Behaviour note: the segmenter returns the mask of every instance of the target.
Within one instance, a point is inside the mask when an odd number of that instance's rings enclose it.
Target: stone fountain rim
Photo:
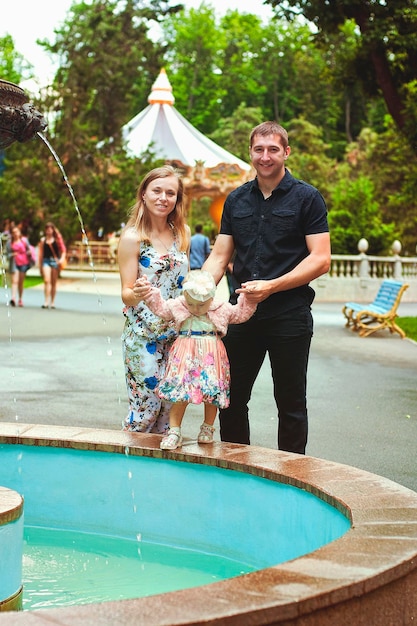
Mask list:
[[[216,442],[204,447],[189,439],[180,450],[169,452],[159,450],[160,436],[119,431],[72,427],[8,423],[1,423],[0,428],[0,443],[59,447],[124,454],[127,446],[131,455],[169,459],[183,462],[198,463],[247,473],[304,489],[318,496],[350,517],[352,526],[345,535],[313,552],[297,559],[242,576],[200,587],[137,599],[55,609],[30,611],[31,626],[43,625],[46,616],[72,626],[100,623],[101,626],[109,626],[115,623],[135,624],[139,614],[141,626],[173,626],[199,624],[209,621],[213,625],[234,624],[245,625],[289,623],[317,611],[329,609],[340,603],[348,602],[396,582],[417,570],[417,493],[380,476],[330,461],[252,446]],[[0,625],[19,626],[25,623],[29,612],[0,614]]]

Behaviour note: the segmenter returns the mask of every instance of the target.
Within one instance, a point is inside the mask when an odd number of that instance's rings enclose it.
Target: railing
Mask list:
[[[381,279],[391,278],[399,280],[412,278],[417,279],[417,257],[400,257],[399,255],[387,256],[369,256],[364,253],[356,255],[332,255],[331,260],[331,267],[329,273],[329,278],[366,278]]]
[[[328,273],[311,282],[316,292],[316,300],[340,302],[346,301],[365,302],[372,302],[376,295],[382,280],[391,279],[402,281],[408,284],[408,288],[401,300],[405,302],[417,302],[417,257],[401,257],[399,253],[401,249],[401,242],[395,241],[392,246],[393,254],[388,256],[374,256],[366,254],[368,246],[366,239],[361,239],[358,244],[359,254],[355,255],[343,255],[333,254],[331,258],[331,266]]]
[[[332,254],[331,261],[331,266],[328,276],[330,278],[366,278],[381,279],[392,278],[399,279],[417,278],[417,257],[402,257],[398,255],[382,256],[373,256],[361,253],[356,255],[344,255]],[[91,262],[96,266],[117,269],[117,242],[90,241],[88,246],[81,242],[74,243],[67,249],[68,264],[74,269],[82,269],[91,266]]]
[[[68,247],[67,252],[67,258],[68,266],[72,269],[85,269],[92,266],[102,269],[107,269],[112,270],[117,269],[117,250],[118,240],[112,241],[89,241],[88,245],[82,242],[76,242]]]

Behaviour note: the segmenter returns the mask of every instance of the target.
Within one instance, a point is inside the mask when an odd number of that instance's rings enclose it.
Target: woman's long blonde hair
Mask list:
[[[187,250],[188,244],[188,236],[185,224],[184,193],[183,183],[179,172],[169,165],[165,165],[148,172],[141,182],[137,192],[136,201],[131,210],[129,219],[125,228],[133,228],[137,231],[140,241],[150,241],[152,227],[148,211],[143,200],[143,195],[146,190],[148,185],[156,179],[174,176],[178,179],[178,189],[177,200],[174,208],[168,216],[167,221],[172,227],[180,248],[183,251]]]

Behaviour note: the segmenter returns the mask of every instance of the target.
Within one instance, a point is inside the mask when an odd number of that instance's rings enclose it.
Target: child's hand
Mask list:
[[[147,276],[141,276],[137,278],[135,282],[135,286],[143,286],[148,285],[150,284],[148,279]]]
[[[133,286],[133,291],[138,301],[146,299],[150,294],[151,289],[151,285],[148,280],[146,276],[140,276],[135,282]]]

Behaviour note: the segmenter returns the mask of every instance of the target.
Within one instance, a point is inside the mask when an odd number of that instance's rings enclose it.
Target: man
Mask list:
[[[190,269],[201,269],[202,265],[206,260],[210,253],[210,242],[207,236],[202,235],[202,225],[198,224],[195,228],[195,234],[191,237],[190,252]]]
[[[231,366],[231,396],[229,409],[220,410],[220,434],[223,441],[250,444],[248,405],[252,389],[266,354],[269,355],[274,386],[274,395],[278,411],[278,449],[304,454],[307,442],[308,426],[306,395],[307,368],[313,325],[311,306],[315,294],[308,282],[329,271],[331,256],[326,204],[319,191],[310,185],[293,177],[285,167],[285,163],[291,152],[286,130],[275,122],[264,122],[253,129],[250,138],[250,157],[257,176],[230,193],[224,205],[220,231],[211,254],[204,266],[219,282],[234,252],[234,275],[240,286],[236,293],[245,292],[258,306],[254,316],[245,324],[231,325],[224,340]]]

